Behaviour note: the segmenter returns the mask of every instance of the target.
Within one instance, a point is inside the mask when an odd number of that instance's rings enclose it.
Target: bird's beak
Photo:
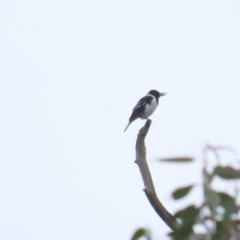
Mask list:
[[[160,93],[160,96],[165,96],[167,94],[165,93]]]

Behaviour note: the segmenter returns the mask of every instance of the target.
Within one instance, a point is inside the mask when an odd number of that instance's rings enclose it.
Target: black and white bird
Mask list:
[[[165,93],[161,93],[156,90],[152,90],[148,92],[146,96],[142,97],[138,102],[136,106],[134,107],[131,115],[129,119],[129,122],[127,126],[124,131],[125,132],[132,122],[139,118],[144,119],[148,119],[149,116],[154,112],[157,107],[159,102],[159,98],[166,95]]]

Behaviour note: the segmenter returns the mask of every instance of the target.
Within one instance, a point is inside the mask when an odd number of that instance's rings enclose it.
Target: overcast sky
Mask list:
[[[147,140],[148,161],[159,197],[172,214],[188,201],[174,202],[169,195],[175,188],[191,183],[201,183],[201,151],[207,142],[216,145],[229,145],[240,150],[240,120],[239,108],[240,98],[240,4],[239,0],[225,1],[220,0],[182,1],[148,1],[136,0],[108,1],[104,0],[32,1],[0,0],[0,164],[0,238],[6,240],[41,240],[90,239],[119,240],[128,239],[137,227],[149,227],[158,239],[163,237],[169,230],[150,206],[142,190],[143,185],[138,168],[134,163],[136,134],[145,121],[137,120],[123,133],[132,109],[140,97],[153,88],[168,94],[162,97],[158,108],[151,118],[153,122]],[[187,155],[199,158],[195,164],[173,165],[160,164],[155,160],[159,157],[169,157]],[[201,191],[197,187],[191,194],[188,202],[198,202],[201,198]]]

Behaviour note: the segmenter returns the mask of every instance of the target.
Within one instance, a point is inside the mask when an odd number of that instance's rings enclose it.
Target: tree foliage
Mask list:
[[[171,231],[168,235],[170,240],[240,240],[240,223],[239,212],[240,208],[239,199],[239,190],[240,170],[237,164],[231,164],[235,166],[225,165],[220,163],[219,151],[221,151],[225,148],[207,146],[204,152],[205,154],[202,159],[203,160],[202,177],[202,183],[200,187],[203,194],[203,201],[200,205],[192,204],[176,212],[173,216],[180,224],[177,228]],[[186,186],[180,187],[173,191],[171,195],[174,200],[177,201],[188,196],[191,191],[197,185],[193,184]],[[228,189],[221,191],[215,189],[213,182],[216,179],[229,183],[224,185],[232,184],[235,189],[235,193],[230,193]],[[133,240],[142,239],[146,235],[145,239],[151,239],[149,231],[146,229],[141,228],[136,231],[131,239]],[[189,157],[180,157],[178,158],[169,158],[161,159],[162,162],[176,163],[189,162],[193,161],[193,159]],[[209,152],[213,153],[218,163],[213,166],[210,164],[210,160],[206,157]],[[141,231],[141,234],[135,235]],[[236,163],[238,162],[236,158]]]

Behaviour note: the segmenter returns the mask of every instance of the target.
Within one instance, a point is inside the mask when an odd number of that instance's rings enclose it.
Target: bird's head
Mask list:
[[[161,93],[156,90],[152,90],[147,93],[156,97],[157,98],[161,98],[159,97],[164,96],[167,94],[165,93]]]

